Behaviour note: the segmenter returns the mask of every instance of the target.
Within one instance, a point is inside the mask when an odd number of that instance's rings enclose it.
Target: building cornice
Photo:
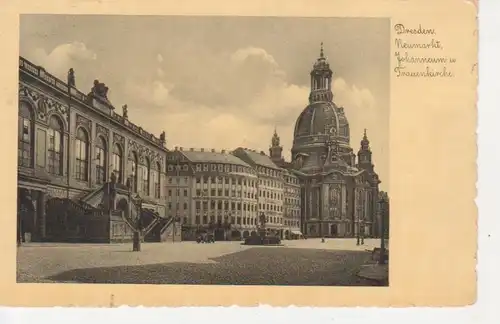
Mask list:
[[[23,81],[22,75],[32,78],[44,86],[52,90],[54,94],[66,100],[71,104],[77,104],[79,107],[87,109],[100,116],[106,119],[115,125],[122,129],[126,129],[132,134],[142,139],[163,151],[168,151],[164,146],[162,140],[126,119],[116,113],[111,109],[106,112],[101,109],[97,108],[92,105],[88,104],[88,96],[85,95],[76,88],[68,86],[69,85],[46,71],[45,69],[32,63],[23,57],[19,57],[19,64],[20,78],[19,82]]]

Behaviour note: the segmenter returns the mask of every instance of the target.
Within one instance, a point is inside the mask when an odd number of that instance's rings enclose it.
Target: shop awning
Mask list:
[[[299,231],[291,231],[292,234],[297,235],[304,235]]]

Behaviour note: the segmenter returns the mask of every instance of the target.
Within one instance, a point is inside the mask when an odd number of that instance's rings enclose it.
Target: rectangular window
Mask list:
[[[155,198],[160,199],[161,197],[161,188],[160,184],[159,177],[158,173],[155,172],[155,189],[154,187],[155,193]]]
[[[48,131],[48,143],[49,141],[48,150],[48,172],[54,174],[58,175],[62,174],[61,155],[61,136],[62,136],[60,132],[49,128]]]
[[[88,180],[88,170],[87,147],[87,143],[86,143],[79,139],[75,140],[75,154],[76,158],[75,173],[75,177],[77,180],[86,181]]]
[[[37,165],[41,167],[45,167],[46,163],[46,134],[45,130],[39,129],[38,128],[37,133],[36,144],[37,142],[36,151],[36,161]]]

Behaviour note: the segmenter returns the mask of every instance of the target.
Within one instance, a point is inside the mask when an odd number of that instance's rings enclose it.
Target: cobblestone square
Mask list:
[[[284,246],[272,247],[255,247],[245,246],[238,242],[217,242],[213,244],[196,244],[196,242],[156,243],[142,244],[142,252],[132,252],[131,244],[98,245],[50,244],[28,244],[18,249],[17,282],[116,283],[137,284],[213,284],[236,285],[330,285],[334,286],[377,285],[377,283],[356,277],[359,269],[370,260],[370,254],[367,250],[377,246],[377,240],[366,240],[364,245],[356,246],[356,239],[342,239],[328,240],[324,243],[316,239],[295,241],[284,241]]]

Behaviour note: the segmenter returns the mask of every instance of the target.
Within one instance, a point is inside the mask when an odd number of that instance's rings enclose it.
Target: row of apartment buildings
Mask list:
[[[260,225],[259,216],[265,214],[266,228],[278,232],[285,237],[300,230],[300,190],[298,179],[286,170],[279,167],[263,152],[258,152],[245,148],[238,148],[232,152],[211,150],[176,147],[173,151],[167,153],[166,191],[167,195],[167,216],[178,217],[184,225],[184,231],[194,231],[198,228],[216,224],[230,223],[233,238],[249,236]]]

